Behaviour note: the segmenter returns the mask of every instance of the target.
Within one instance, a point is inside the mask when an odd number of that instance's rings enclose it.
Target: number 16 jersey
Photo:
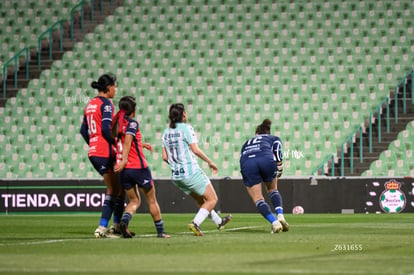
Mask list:
[[[89,137],[89,146],[88,157],[103,157],[108,158],[111,154],[111,146],[108,142],[103,136],[102,131],[104,125],[111,125],[114,114],[114,106],[111,100],[103,97],[98,96],[91,99],[85,108],[84,114],[83,123],[87,125]]]

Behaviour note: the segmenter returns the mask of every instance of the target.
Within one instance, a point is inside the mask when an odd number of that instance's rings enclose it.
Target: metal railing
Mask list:
[[[369,152],[372,153],[372,143],[373,136],[372,138],[373,131],[374,117],[377,112],[377,130],[378,136],[377,138],[379,143],[381,143],[381,139],[382,135],[381,130],[381,122],[382,108],[385,102],[386,110],[386,116],[387,132],[391,131],[390,130],[390,125],[389,104],[389,97],[387,97],[370,113],[369,120],[369,141],[368,139],[369,145]]]
[[[359,134],[359,146],[360,152],[359,150],[360,159],[360,163],[363,163],[363,141],[362,137],[363,133],[363,129],[360,125],[345,141],[342,145],[341,148],[341,176],[344,176],[345,164],[345,148],[347,143],[349,142],[350,144],[350,150],[349,148],[350,156],[350,172],[353,173],[354,163],[354,139],[358,132]]]
[[[411,69],[402,79],[395,87],[394,91],[395,91],[394,95],[395,113],[395,123],[398,123],[398,90],[402,84],[403,90],[403,113],[406,114],[406,90],[407,86],[406,84],[409,76],[411,75],[411,103],[414,104],[414,69]]]
[[[63,21],[61,20],[55,23],[38,37],[38,67],[40,70],[41,62],[41,53],[42,49],[41,42],[44,37],[48,34],[49,34],[49,59],[52,59],[52,55],[53,35],[53,31],[58,25],[59,29],[59,41],[60,45],[59,50],[62,51],[63,45]]]
[[[386,125],[386,131],[390,133],[390,98],[386,96],[369,115],[368,136],[368,140],[369,152],[372,153],[373,137],[373,131],[376,115],[377,125],[377,139],[380,143],[382,138],[381,122],[383,115],[383,109],[386,109],[385,119]],[[359,159],[361,164],[363,161],[363,142],[362,135],[363,129],[360,125],[341,145],[340,167],[341,175],[339,176],[344,176],[345,164],[345,149],[348,142],[350,142],[350,160],[349,164],[350,172],[353,173],[354,167],[354,144],[353,139],[359,131]],[[414,69],[411,69],[395,87],[394,102],[395,106],[395,123],[398,123],[398,91],[402,85],[403,110],[404,114],[406,113],[407,93],[407,82],[410,75],[411,77],[411,103],[414,104]],[[317,175],[320,170],[324,170],[331,160],[331,175],[334,176],[334,161],[335,155],[331,154],[319,165],[313,170],[312,175]]]
[[[322,163],[313,170],[312,175],[318,175],[319,170],[323,176],[326,167],[329,165],[329,160],[331,164],[331,176],[333,176],[335,175],[334,170],[335,163],[334,158],[334,154],[331,154],[322,161]]]
[[[7,67],[10,63],[14,62],[14,86],[17,87],[18,58],[24,53],[26,54],[26,79],[30,78],[29,77],[29,48],[25,47],[17,53],[3,65],[3,98],[6,98]],[[38,37],[38,67],[40,70],[41,58],[41,40],[49,33],[49,59],[53,58],[52,57],[52,45],[53,41],[52,32],[58,25],[59,29],[60,51],[62,51],[63,45],[63,22],[66,22],[68,20],[61,20],[56,22]],[[81,31],[83,31],[84,19],[84,5],[88,2],[90,2],[91,12],[90,10],[91,21],[95,20],[94,19],[94,0],[83,0],[73,7],[70,13],[70,37],[72,42],[73,40],[74,15],[78,9],[80,9],[81,19]],[[102,14],[103,8],[103,0],[100,0],[100,10]],[[113,4],[112,0],[109,3]]]
[[[91,20],[93,23],[94,13],[94,0],[83,0],[73,7],[70,13],[70,37],[72,42],[74,38],[74,15],[79,9],[80,11],[80,16],[81,14],[80,23],[80,28],[83,33],[84,24],[84,20],[85,8],[84,10],[85,3],[90,2],[91,11],[90,12]],[[101,13],[103,9],[103,0],[100,1]]]
[[[18,63],[19,57],[23,54],[25,54],[26,58],[26,79],[30,78],[29,77],[29,58],[30,60],[29,49],[26,47],[22,49],[17,53],[3,65],[3,98],[6,98],[6,91],[7,71],[7,67],[10,63],[14,62],[14,86],[16,89],[17,85],[17,76],[19,61]]]

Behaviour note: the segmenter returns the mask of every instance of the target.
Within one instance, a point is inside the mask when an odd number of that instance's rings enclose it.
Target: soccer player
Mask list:
[[[270,134],[271,122],[269,119],[265,119],[256,129],[256,135],[244,143],[241,150],[240,163],[242,177],[248,193],[254,202],[258,210],[263,216],[272,226],[272,233],[278,233],[281,231],[288,231],[289,225],[286,221],[283,214],[282,197],[277,188],[277,182],[283,171],[283,163],[282,142],[280,138]],[[268,194],[276,212],[276,218],[271,209],[264,199],[262,192],[262,182],[264,183]]]
[[[204,172],[199,166],[197,162],[196,156],[207,162],[214,175],[218,170],[216,164],[212,162],[198,146],[198,140],[193,129],[187,122],[187,114],[182,103],[171,104],[169,111],[169,117],[170,123],[168,128],[163,132],[162,139],[162,143],[163,149],[162,154],[163,160],[169,164],[172,172],[172,180],[174,184],[186,194],[191,196],[196,202],[199,208],[193,220],[188,226],[195,236],[203,236],[200,226],[209,215],[219,230],[222,230],[227,223],[231,220],[231,215],[222,218],[215,212],[214,208],[218,199],[214,188],[209,179]]]
[[[115,159],[112,153],[112,148],[115,144],[114,138],[112,137],[111,128],[112,119],[114,114],[114,106],[111,100],[115,95],[117,91],[116,77],[111,74],[103,74],[98,80],[91,83],[91,87],[98,90],[98,95],[90,100],[86,106],[84,112],[83,122],[81,126],[80,131],[84,139],[89,146],[88,157],[93,166],[103,178],[106,186],[106,193],[98,228],[94,231],[95,238],[104,238],[109,236],[109,233],[116,233],[123,212],[124,204],[124,195],[118,180],[117,175],[113,173],[113,166]],[[111,218],[112,214],[114,223],[108,231],[108,224]]]
[[[125,190],[129,200],[120,223],[120,228],[124,238],[132,238],[133,234],[129,231],[128,226],[133,215],[140,205],[141,201],[138,189],[143,193],[149,206],[149,209],[154,222],[157,233],[157,237],[162,238],[171,238],[164,231],[164,226],[159,205],[156,197],[155,188],[150,169],[143,153],[143,147],[152,153],[153,149],[150,143],[142,143],[142,138],[138,122],[134,119],[136,111],[136,102],[134,97],[129,96],[125,96],[120,99],[119,105],[120,110],[114,118],[113,131],[117,145],[116,155],[117,163],[114,170],[118,174],[122,188]]]

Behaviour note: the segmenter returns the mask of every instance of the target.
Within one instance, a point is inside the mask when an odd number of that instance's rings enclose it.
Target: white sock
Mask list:
[[[209,214],[208,210],[204,209],[205,208],[200,208],[195,217],[193,220],[194,223],[200,226],[208,216]]]
[[[210,217],[213,222],[217,225],[221,224],[222,220],[222,218],[216,213],[214,209],[210,212]]]

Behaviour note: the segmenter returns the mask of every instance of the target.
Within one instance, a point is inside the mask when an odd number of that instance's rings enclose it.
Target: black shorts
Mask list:
[[[141,169],[127,168],[126,168],[120,172],[119,177],[120,182],[123,189],[127,190],[137,185],[137,186],[146,190],[150,190],[151,189],[153,185],[153,181],[150,168],[149,167]]]
[[[111,157],[107,158],[101,157],[97,157],[91,156],[93,157],[89,157],[90,162],[91,162],[97,172],[101,175],[108,173],[111,173],[113,170],[113,166],[115,162],[115,159]]]

